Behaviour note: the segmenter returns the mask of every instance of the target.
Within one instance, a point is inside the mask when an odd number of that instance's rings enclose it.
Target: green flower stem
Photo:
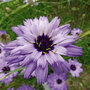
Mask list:
[[[20,7],[13,11],[7,16],[6,17],[1,19],[0,23],[1,25],[3,21],[12,15],[16,13],[22,9],[23,9],[30,5],[31,4],[25,4],[21,6]]]
[[[90,30],[86,32],[81,34],[78,39],[75,40],[78,40],[90,34]]]
[[[41,2],[43,1],[37,3],[42,3],[46,4],[44,3],[49,4],[62,4],[68,2],[66,1],[61,2],[63,3],[55,2]]]
[[[21,70],[27,68],[25,67],[21,67],[19,68],[14,70],[9,73],[3,77],[1,78],[0,79],[1,80],[10,75],[14,73],[14,72],[21,71]],[[0,73],[1,73],[1,72],[0,71]]]

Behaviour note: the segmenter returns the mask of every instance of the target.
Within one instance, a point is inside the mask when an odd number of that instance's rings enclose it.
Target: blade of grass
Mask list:
[[[12,12],[4,18],[1,19],[0,24],[2,24],[2,22],[12,15],[16,13],[30,5],[31,4],[25,4],[21,6]]]
[[[3,77],[1,78],[0,79],[1,80],[10,75],[14,73],[14,72],[21,71],[23,69],[25,69],[25,67],[21,67],[19,68],[14,70],[9,73]]]
[[[90,34],[90,30],[86,32],[81,34],[78,39],[75,40],[78,40]]]

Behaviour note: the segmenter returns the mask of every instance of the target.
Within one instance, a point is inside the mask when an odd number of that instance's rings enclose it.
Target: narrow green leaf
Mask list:
[[[52,1],[48,2],[50,1],[46,2],[42,1],[37,3],[42,3],[46,4],[44,3],[49,4],[62,4],[68,2],[66,1],[62,1],[64,2],[60,3],[56,1],[54,1],[56,2]]]
[[[22,71],[20,70],[25,69],[25,67],[21,67],[19,68],[14,70],[9,73],[3,77],[1,78],[0,79],[1,80],[10,75],[14,73],[15,72]]]
[[[88,31],[86,32],[81,34],[78,39],[75,40],[78,40],[90,34],[90,31]]]
[[[4,18],[3,17],[0,21],[0,24],[2,24],[2,22],[12,15],[25,8],[31,4],[27,4],[20,6],[20,7],[15,10],[14,10],[8,15]]]

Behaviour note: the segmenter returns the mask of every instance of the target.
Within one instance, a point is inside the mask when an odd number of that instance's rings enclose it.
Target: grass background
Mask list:
[[[26,5],[23,2],[23,0],[12,0],[12,1],[1,4],[0,5],[0,30],[5,30],[10,35],[11,39],[11,40],[15,40],[16,36],[16,35],[11,29],[12,26],[16,26],[22,24],[25,19],[32,18],[32,19],[36,17],[39,18],[41,16],[47,16],[51,21],[55,16],[59,16],[57,17],[61,18],[61,22],[60,25],[63,25],[69,23],[71,24],[71,28],[75,27],[76,29],[77,27],[83,30],[83,33],[88,31],[90,28],[89,18],[90,14],[89,12],[90,10],[90,1],[88,0],[71,0],[70,4],[69,5],[68,0],[39,0],[39,5],[37,6],[34,5],[32,8],[30,5],[23,9],[22,9],[14,14],[10,15],[10,12],[11,13],[19,8],[21,7],[19,6]],[[83,64],[83,67],[84,71],[79,78],[74,78],[70,76],[67,82],[69,86],[69,90],[90,90],[90,56],[90,40],[89,35],[83,38],[79,41],[77,41],[76,45],[79,46],[81,46],[83,49],[83,55],[80,57],[76,57],[76,59]],[[7,90],[8,87],[10,88],[13,87],[16,89],[17,88],[21,85],[23,84],[21,83],[26,83],[28,85],[33,86],[37,89],[41,90],[45,90],[44,89],[42,85],[38,86],[35,78],[32,78],[28,80],[24,79],[23,76],[18,76],[14,78],[13,82],[9,84],[9,86],[5,86],[4,83],[0,84],[0,90]],[[66,60],[72,57],[64,57]],[[9,14],[10,16],[8,17]],[[72,59],[74,59],[73,57]]]

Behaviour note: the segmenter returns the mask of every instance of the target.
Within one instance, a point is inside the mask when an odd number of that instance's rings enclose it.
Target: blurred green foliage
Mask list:
[[[14,14],[10,15],[11,13],[19,8],[23,5],[26,5],[23,2],[23,0],[13,0],[11,1],[6,3],[0,4],[0,30],[5,30],[10,36],[12,41],[16,39],[16,35],[11,29],[12,26],[16,26],[22,24],[24,20],[30,18],[32,19],[36,17],[39,18],[41,16],[47,16],[51,21],[55,16],[59,16],[57,17],[61,18],[61,22],[60,25],[66,24],[69,23],[71,24],[71,28],[75,27],[76,29],[77,27],[83,30],[83,32],[85,32],[89,30],[90,28],[89,18],[90,14],[89,12],[90,8],[89,9],[90,1],[88,0],[71,0],[70,4],[69,5],[68,0],[38,0],[39,4],[40,5],[36,6],[34,5],[32,8],[31,5],[29,5],[25,8],[18,11]],[[90,41],[89,36],[87,36],[81,39],[82,40],[77,41],[76,45],[79,46],[81,46],[83,49],[83,55],[80,57],[76,57],[79,61],[80,62],[82,63],[84,67],[89,68],[90,68],[90,52],[89,54],[90,48]],[[2,83],[0,86],[0,90],[6,90],[6,88],[11,87],[9,88],[13,87],[18,88],[23,82],[29,85],[34,85],[34,87],[40,90],[43,90],[43,87],[41,86],[37,86],[35,77],[29,80],[22,79],[24,78],[20,76],[17,77],[13,79],[15,80],[8,86],[4,86]],[[74,59],[76,58],[68,57],[64,57],[67,61],[70,58]],[[74,87],[73,85],[73,89],[69,89],[72,90],[82,90],[80,89],[74,89]],[[83,90],[88,90],[90,89],[88,86],[89,89],[85,89]],[[49,71],[51,72],[50,69]]]

